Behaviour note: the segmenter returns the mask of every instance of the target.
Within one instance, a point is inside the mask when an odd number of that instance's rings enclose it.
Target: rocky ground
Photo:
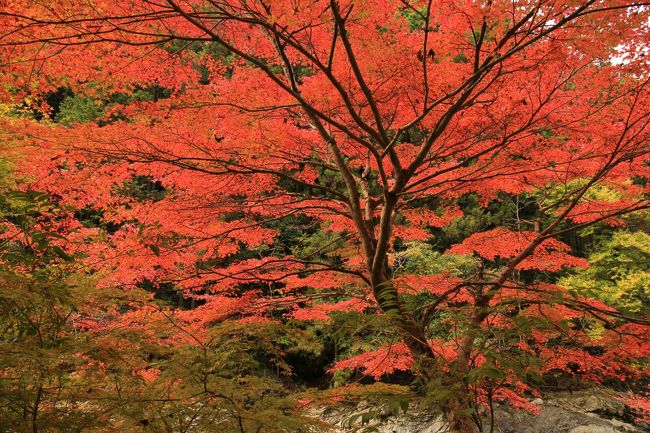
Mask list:
[[[536,399],[531,402],[541,407],[541,414],[537,416],[507,407],[500,407],[496,410],[494,433],[635,433],[650,432],[650,427],[632,424],[634,418],[623,403],[616,398],[620,395],[606,388],[593,388],[585,390],[547,394],[544,399]],[[358,415],[368,411],[370,407],[359,405],[354,407],[342,408],[331,408],[320,410],[317,415],[326,422],[336,426],[336,433],[346,433],[370,431],[378,433],[445,433],[447,430],[439,414],[418,412],[415,408],[402,415],[389,417],[380,415],[375,419],[362,426]]]

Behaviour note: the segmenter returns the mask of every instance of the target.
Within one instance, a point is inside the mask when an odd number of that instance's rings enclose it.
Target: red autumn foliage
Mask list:
[[[402,369],[443,385],[465,384],[441,404],[455,432],[472,431],[464,414],[474,400],[486,405],[486,390],[523,408],[528,367],[505,359],[541,358],[537,374],[559,369],[595,382],[604,376],[623,380],[646,373],[637,361],[648,357],[646,318],[635,318],[557,287],[521,278],[522,271],[539,271],[532,277],[588,265],[560,237],[593,224],[624,225],[624,215],[648,209],[650,95],[647,81],[648,8],[630,1],[347,1],[131,0],[78,2],[14,0],[0,5],[2,101],[55,117],[43,96],[60,88],[97,100],[153,88],[151,98],[111,104],[94,122],[51,123],[27,117],[2,117],[2,136],[13,144],[4,151],[16,161],[23,188],[47,192],[63,206],[96,212],[103,227],[81,228],[73,212],[59,219],[59,232],[92,240],[75,244],[104,286],[168,285],[203,305],[173,314],[190,331],[160,338],[173,341],[202,340],[213,324],[230,321],[253,323],[292,319],[328,321],[332,312],[383,313],[401,342],[336,363],[334,368],[357,368],[377,378]],[[427,241],[455,223],[469,232],[445,252],[480,257],[471,275],[397,273],[390,258],[410,241]],[[494,229],[472,224],[461,203],[474,199],[480,211],[504,196],[531,200],[528,209],[520,205]],[[116,316],[114,326],[142,327],[152,333],[158,309],[135,307]],[[606,323],[608,331],[596,342],[575,324],[584,319]],[[593,199],[589,194],[599,187],[608,189],[611,200]]]

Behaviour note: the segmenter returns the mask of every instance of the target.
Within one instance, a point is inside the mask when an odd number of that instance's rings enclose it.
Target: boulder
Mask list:
[[[538,416],[503,405],[496,406],[494,433],[640,433],[647,431],[626,422],[626,406],[619,400],[617,392],[604,388],[592,388],[581,391],[550,393],[541,398],[532,399],[531,403],[540,406],[541,410]],[[391,416],[385,411],[373,407],[366,402],[355,405],[323,409],[314,415],[333,426],[336,433],[356,433],[372,427],[372,431],[378,433],[446,433],[448,430],[440,413],[420,411],[414,404],[406,413]],[[361,415],[374,410],[376,416],[361,425]]]

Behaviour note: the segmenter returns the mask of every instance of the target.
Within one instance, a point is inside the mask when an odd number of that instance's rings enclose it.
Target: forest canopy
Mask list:
[[[540,409],[530,401],[549,388],[600,384],[617,390],[638,425],[650,425],[650,195],[649,4],[623,0],[307,0],[4,0],[0,4],[0,428],[8,432],[315,432],[329,429],[313,410],[360,399],[396,415],[416,402],[422,410],[442,413],[451,433],[487,432],[493,429],[495,404],[535,413]],[[379,412],[368,411],[358,420],[364,425]]]

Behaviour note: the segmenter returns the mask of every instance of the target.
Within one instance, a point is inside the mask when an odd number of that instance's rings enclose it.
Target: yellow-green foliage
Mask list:
[[[63,100],[55,117],[56,121],[67,126],[73,123],[83,123],[93,121],[103,115],[103,109],[99,101],[83,96],[69,96]]]
[[[616,231],[610,239],[602,243],[601,247],[588,257],[591,267],[579,271],[561,280],[560,284],[578,291],[584,294],[598,298],[614,306],[636,313],[642,313],[646,314],[650,312],[650,235],[644,232]]]
[[[588,179],[576,179],[564,185],[560,184],[551,186],[544,191],[544,195],[539,202],[543,206],[547,206],[561,200],[564,197],[568,194],[571,194],[586,185]],[[617,190],[601,184],[597,184],[591,186],[583,196],[581,201],[593,200],[613,202],[621,199],[621,193]]]
[[[470,256],[459,256],[442,254],[433,250],[432,246],[424,242],[413,241],[408,243],[406,249],[395,254],[395,267],[396,273],[405,274],[428,275],[432,274],[447,273],[459,276],[470,274],[474,271],[477,265],[477,261]]]

